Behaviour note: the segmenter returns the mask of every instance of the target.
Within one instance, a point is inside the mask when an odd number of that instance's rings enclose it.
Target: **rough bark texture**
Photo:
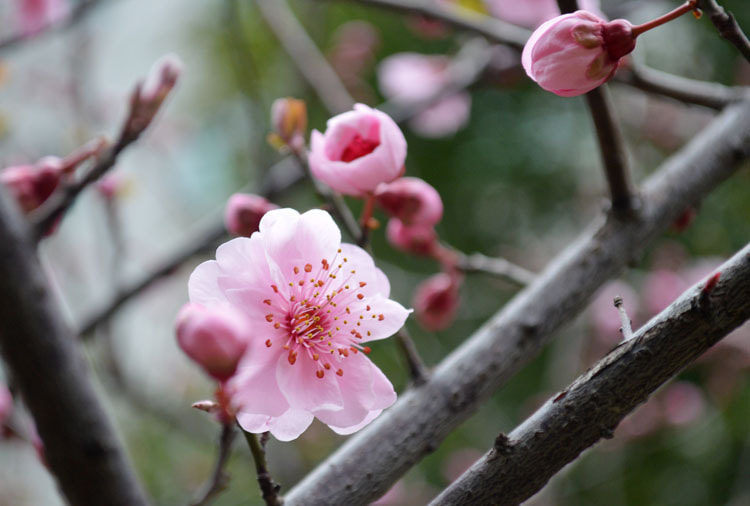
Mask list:
[[[72,332],[66,327],[50,293],[28,228],[6,192],[0,187],[0,302],[0,351],[33,416],[45,448],[45,457],[67,500],[74,505],[110,506],[121,505],[146,505],[147,501],[129,465],[112,428],[87,377],[87,367],[82,355],[78,352]]]
[[[508,436],[500,435],[493,448],[432,502],[432,506],[481,504],[506,506],[519,504],[541,489],[551,477],[586,449],[603,438],[611,437],[615,428],[623,418],[662,384],[750,317],[750,244],[717,270],[721,275],[717,285],[708,291],[705,280],[688,290],[675,302],[645,325],[629,340],[622,343],[566,389],[550,400]]]
[[[750,156],[750,104],[742,103],[728,108],[713,124],[667,161],[644,187],[638,216],[625,220],[609,217],[605,222],[596,224],[558,257],[525,289],[439,365],[428,382],[403,394],[397,403],[360,433],[350,439],[289,492],[285,504],[364,504],[380,496],[412,466],[439,445],[446,436],[477,409],[479,405],[526,363],[532,359],[550,339],[553,332],[576,315],[585,305],[596,289],[638,257],[644,247],[672,223],[688,207],[696,205],[708,192],[732,173],[739,161]]]

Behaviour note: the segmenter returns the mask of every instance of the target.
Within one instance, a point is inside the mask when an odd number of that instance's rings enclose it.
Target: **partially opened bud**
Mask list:
[[[288,97],[275,100],[271,108],[271,122],[274,132],[284,144],[293,144],[304,140],[307,124],[307,113],[305,101]]]
[[[405,224],[414,224],[435,225],[441,220],[443,212],[443,205],[439,194],[433,187],[421,179],[412,177],[402,177],[392,182],[379,185],[376,189],[375,194],[378,204],[389,214]]]
[[[269,211],[279,207],[260,196],[238,193],[231,196],[228,201],[225,211],[225,225],[228,231],[232,234],[238,236],[250,237],[254,232],[258,231],[261,218]]]
[[[391,218],[388,223],[386,230],[386,239],[397,249],[418,255],[427,256],[433,255],[439,247],[437,235],[432,225],[417,224],[409,225],[405,224],[397,218]]]
[[[522,63],[526,73],[544,89],[565,97],[581,95],[599,86],[612,77],[618,66],[622,57],[630,53],[635,47],[635,37],[630,23],[624,19],[607,22],[586,11],[577,12],[556,17],[544,23],[536,30],[525,45],[522,56]]]
[[[29,213],[40,206],[52,195],[59,185],[62,177],[62,160],[55,157],[45,157],[35,166],[28,165],[9,167],[0,172],[0,182],[8,188],[24,213]]]
[[[434,331],[444,329],[453,323],[460,303],[459,292],[460,279],[455,275],[440,273],[429,278],[418,286],[413,301],[413,305],[417,319],[424,328]]]
[[[190,302],[182,308],[177,317],[176,326],[177,340],[180,347],[188,356],[204,369],[207,374],[219,381],[226,381],[236,372],[237,366],[247,347],[248,341],[248,325],[241,313],[228,306],[215,306],[208,308]]]

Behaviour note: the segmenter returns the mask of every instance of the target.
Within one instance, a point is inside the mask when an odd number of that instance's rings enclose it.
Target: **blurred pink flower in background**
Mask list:
[[[533,29],[537,27],[546,21],[561,14],[556,0],[483,0],[489,12],[494,16],[507,22]],[[580,0],[579,5],[580,9],[593,13],[600,17],[606,17],[601,13],[599,0]]]
[[[13,407],[13,398],[10,392],[6,386],[0,383],[0,428],[11,414]]]
[[[235,374],[239,362],[246,349],[250,339],[249,326],[243,314],[230,305],[213,305],[207,308],[195,303],[189,303],[182,308],[177,317],[176,326],[177,340],[180,347],[188,356],[204,369],[206,373],[218,381],[223,382]]]
[[[68,0],[17,0],[18,18],[18,22],[21,32],[26,35],[31,35],[39,31],[48,25],[60,20],[68,14],[69,10],[69,5]]]
[[[329,119],[325,133],[314,130],[311,135],[311,147],[309,155],[310,168],[314,176],[341,193],[360,197],[372,192],[381,183],[393,181],[403,173],[407,147],[405,138],[396,123],[386,114],[362,104],[356,104],[353,111],[346,112]]]
[[[439,93],[450,81],[449,69],[451,58],[441,55],[424,55],[416,53],[398,53],[385,58],[378,67],[378,80],[380,89],[384,96],[395,103],[405,106],[413,105],[429,99]],[[439,137],[451,135],[464,126],[469,118],[471,106],[471,96],[464,91],[443,97],[434,104],[414,117],[409,124],[415,132],[426,137]]]
[[[644,281],[642,292],[643,296],[643,309],[650,315],[654,315],[660,312],[667,307],[691,285],[678,273],[674,271],[663,269],[651,270]]]
[[[438,237],[433,226],[422,224],[417,224],[407,225],[396,218],[391,218],[388,222],[386,229],[386,238],[391,245],[400,250],[410,253],[423,256],[431,256],[435,254],[439,248]]]
[[[632,25],[625,20],[606,21],[588,12],[579,10],[574,13],[556,17],[547,21],[534,31],[524,47],[522,55],[522,62],[525,72],[544,89],[561,96],[569,97],[583,94],[599,86],[611,78],[617,69],[622,57],[631,52],[635,46],[635,37],[632,32]]]
[[[341,234],[331,217],[325,211],[313,210],[301,215],[292,209],[272,210],[261,219],[259,232],[248,238],[233,239],[218,248],[215,261],[204,262],[190,275],[189,290],[191,301],[209,307],[227,304],[244,313],[249,322],[252,338],[236,375],[226,388],[238,411],[237,418],[242,427],[253,433],[270,431],[277,439],[287,441],[297,438],[316,417],[339,434],[349,434],[365,426],[397,399],[390,381],[365,355],[371,350],[363,343],[389,337],[402,327],[409,313],[403,306],[389,299],[390,285],[385,275],[375,266],[371,257],[359,247],[341,243]]]
[[[432,331],[443,330],[452,324],[457,313],[460,302],[459,290],[460,280],[458,275],[441,272],[427,279],[418,286],[414,296],[413,303],[416,317],[420,324],[425,328]]]
[[[353,97],[359,101],[366,102],[371,102],[375,100],[374,92],[367,79],[376,60],[376,52],[382,42],[378,29],[368,21],[356,20],[344,23],[337,28],[332,37],[333,41],[331,47],[327,53],[328,59],[339,77]]]
[[[225,210],[224,220],[227,231],[233,235],[240,236],[249,237],[258,230],[261,219],[266,213],[279,207],[259,195],[237,193],[231,196],[228,200]]]
[[[617,310],[614,305],[615,296],[622,297],[624,305],[632,320],[636,315],[639,305],[639,296],[630,285],[620,280],[616,280],[609,283],[600,289],[590,307],[590,315],[595,339],[606,346],[611,346],[621,341],[623,337],[620,331],[621,322]],[[637,326],[639,320],[633,320],[633,327]]]
[[[687,425],[698,419],[705,411],[705,401],[702,391],[692,383],[683,381],[678,381],[668,385],[659,395],[665,420],[672,425]]]
[[[378,204],[390,215],[397,218],[406,224],[418,223],[428,225],[435,225],[441,220],[443,213],[443,205],[439,193],[429,184],[421,179],[413,177],[402,177],[392,182],[379,185],[376,189],[375,194]]]

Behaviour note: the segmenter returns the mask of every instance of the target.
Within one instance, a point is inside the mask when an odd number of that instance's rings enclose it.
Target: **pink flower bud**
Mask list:
[[[706,409],[704,398],[701,390],[690,382],[682,381],[678,381],[668,386],[662,391],[660,395],[664,417],[668,423],[679,426],[688,425],[696,420],[705,413]]]
[[[379,185],[375,192],[378,204],[389,214],[405,224],[412,224],[435,225],[441,220],[443,212],[443,205],[439,194],[433,187],[421,179],[412,177],[402,177],[392,182]]]
[[[0,182],[6,186],[17,201],[22,211],[27,214],[40,206],[52,195],[59,185],[62,177],[62,160],[55,157],[45,157],[35,166],[28,165],[9,167],[0,172]]]
[[[632,31],[632,26],[627,20],[618,20],[607,22],[588,12],[580,11],[556,17],[542,24],[532,35],[525,46],[522,55],[522,63],[526,73],[544,89],[565,97],[581,95],[599,86],[611,78],[617,68],[622,57],[631,52],[635,46],[635,37]]]
[[[275,100],[271,108],[271,121],[274,132],[286,145],[295,142],[303,143],[307,124],[307,114],[306,105],[304,101],[288,97]]]
[[[60,20],[68,14],[69,10],[68,0],[18,0],[18,21],[21,32],[25,35],[32,35],[42,30],[47,26]]]
[[[416,316],[421,325],[427,329],[432,331],[443,330],[453,323],[459,306],[459,280],[458,276],[440,273],[429,278],[418,286],[413,300],[413,304]]]
[[[406,225],[397,218],[391,218],[388,223],[386,230],[386,237],[392,246],[403,251],[418,255],[427,256],[433,255],[439,247],[437,239],[437,234],[431,225],[420,224]]]
[[[400,129],[392,119],[384,113],[361,104],[356,104],[353,110],[328,119],[326,132],[322,134],[316,130],[312,131],[309,163],[313,175],[337,191],[348,195],[361,196],[371,192],[381,183],[393,181],[403,173],[406,154],[406,141]]]
[[[143,102],[161,103],[167,95],[174,87],[182,71],[183,65],[180,59],[175,54],[166,54],[160,58],[153,64],[141,89],[139,98]]]
[[[197,304],[189,303],[182,308],[177,317],[176,324],[177,341],[179,345],[186,354],[206,371],[210,376],[219,381],[226,381],[235,374],[239,362],[246,349],[248,342],[248,325],[243,315],[229,306],[214,306],[207,308]]]
[[[279,207],[260,196],[238,193],[231,196],[228,201],[225,211],[225,225],[228,231],[232,234],[238,236],[250,237],[254,232],[258,231],[261,218],[269,211]]]

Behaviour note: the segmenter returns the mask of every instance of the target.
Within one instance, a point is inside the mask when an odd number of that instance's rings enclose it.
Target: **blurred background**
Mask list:
[[[258,191],[273,165],[284,157],[268,143],[270,105],[276,97],[293,96],[307,101],[311,128],[323,129],[331,113],[295,67],[253,0],[99,0],[78,16],[75,0],[66,5],[76,21],[38,36],[19,24],[17,2],[6,0],[0,5],[0,42],[28,30],[27,40],[0,48],[0,162],[4,166],[32,163],[45,155],[63,156],[95,135],[116,136],[131,88],[160,56],[173,52],[185,63],[181,81],[148,133],[121,157],[111,180],[115,193],[89,188],[66,216],[58,232],[43,242],[40,253],[51,282],[72,327],[79,328],[123,287],[220,226],[225,200],[241,188]],[[299,0],[288,3],[354,98],[373,106],[390,99],[388,110],[401,117],[419,97],[420,89],[399,89],[399,72],[411,72],[424,89],[433,86],[419,65],[440,76],[455,56],[464,65],[489,62],[469,89],[402,124],[408,142],[407,175],[424,178],[441,193],[446,211],[438,230],[441,240],[464,252],[501,256],[537,272],[602,210],[606,190],[594,133],[582,98],[559,98],[532,84],[518,64],[518,53],[428,20],[347,2]],[[562,471],[529,505],[738,505],[750,503],[750,326],[745,325],[659,392],[620,425],[615,435]],[[663,236],[621,280],[602,289],[590,308],[562,330],[549,347],[391,490],[378,504],[424,505],[489,447],[499,431],[509,431],[619,341],[619,318],[611,300],[621,294],[636,328],[750,239],[750,171],[746,166],[712,194],[690,219]],[[85,348],[102,394],[144,483],[157,504],[187,504],[211,473],[219,426],[189,404],[212,396],[212,385],[176,346],[173,328],[175,314],[187,298],[187,277],[197,264],[213,255],[196,256],[123,306],[110,321],[87,335]],[[643,181],[662,161],[705,127],[716,112],[649,95],[619,83],[609,84],[626,137],[636,181]],[[750,68],[730,45],[720,39],[709,21],[686,16],[640,38],[634,57],[652,67],[688,77],[731,85],[750,85]],[[464,278],[456,321],[445,330],[429,332],[412,319],[406,324],[427,364],[434,366],[516,293],[514,284],[472,273]],[[0,440],[0,505],[62,505],[53,481],[33,450],[31,424],[19,403],[16,415],[28,425],[24,435]],[[269,442],[268,459],[274,478],[287,490],[344,440],[318,422],[292,443]],[[437,263],[394,250],[385,240],[383,227],[372,234],[376,262],[390,277],[394,298],[410,308],[416,286],[439,270]],[[239,437],[228,469],[233,481],[216,505],[261,504],[249,452]],[[610,1],[600,6],[607,15],[641,22],[672,9],[678,2]],[[395,341],[376,342],[371,357],[402,392],[409,376]],[[303,211],[321,204],[309,184],[303,181],[274,198],[276,203]],[[722,0],[746,31],[750,28],[748,0]],[[493,2],[459,1],[485,16]],[[413,53],[405,66],[393,55]],[[362,203],[348,200],[357,213]]]

